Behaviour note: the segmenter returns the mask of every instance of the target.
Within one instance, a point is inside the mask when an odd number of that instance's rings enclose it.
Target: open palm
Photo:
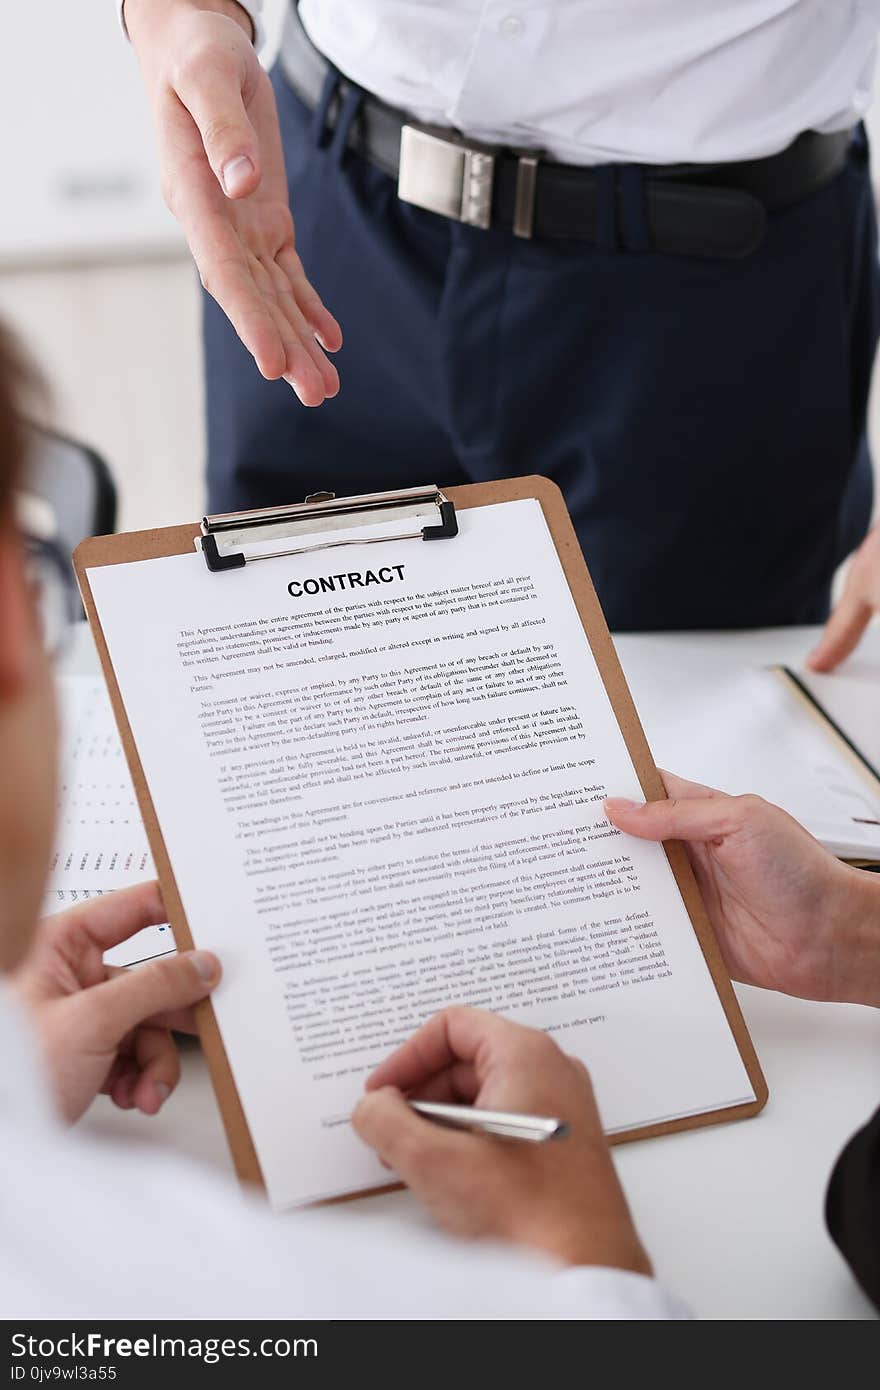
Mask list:
[[[205,287],[221,306],[266,378],[287,380],[304,404],[314,406],[337,393],[340,379],[324,352],[341,347],[341,330],[309,281],[296,251],[277,110],[271,84],[241,26],[226,15],[195,10],[172,16],[171,31],[154,33],[129,1],[126,12],[146,78],[158,133],[164,197],[183,229]]]

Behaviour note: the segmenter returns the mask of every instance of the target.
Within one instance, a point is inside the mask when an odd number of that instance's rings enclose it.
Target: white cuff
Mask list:
[[[256,50],[260,52],[265,41],[265,29],[260,16],[263,0],[235,0],[250,17],[254,31],[253,43]],[[127,38],[128,36],[123,12],[125,0],[114,0],[121,29]]]
[[[691,1320],[695,1315],[683,1302],[663,1289],[653,1278],[627,1271],[603,1267],[584,1267],[561,1269],[555,1276],[556,1283],[554,1303],[560,1307],[556,1316],[568,1319],[613,1320]]]

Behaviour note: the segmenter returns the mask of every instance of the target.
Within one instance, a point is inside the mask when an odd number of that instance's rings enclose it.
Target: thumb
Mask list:
[[[742,827],[745,809],[743,803],[751,799],[717,794],[639,803],[617,798],[606,798],[604,808],[609,821],[619,829],[638,838],[659,841],[667,840],[700,841],[722,839]]]
[[[220,961],[210,952],[196,951],[172,956],[123,972],[81,994],[79,998],[90,1022],[94,1047],[107,1050],[114,1049],[129,1032],[154,1015],[186,1008],[204,999],[218,983],[221,973]]]
[[[825,626],[819,642],[808,658],[807,665],[817,672],[833,670],[854,650],[873,616],[873,607],[867,600],[844,594]]]
[[[236,53],[219,50],[202,57],[196,67],[185,67],[177,84],[177,95],[194,120],[201,136],[208,161],[224,193],[233,200],[254,193],[260,181],[259,140],[244,105],[243,88],[248,76],[246,65]]]
[[[444,1166],[474,1145],[474,1136],[445,1129],[418,1115],[408,1104],[399,1090],[390,1085],[362,1096],[352,1116],[352,1125],[358,1135],[386,1165],[396,1170],[408,1185],[417,1187],[437,1167]]]

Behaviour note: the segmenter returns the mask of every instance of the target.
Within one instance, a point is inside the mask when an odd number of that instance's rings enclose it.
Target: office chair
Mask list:
[[[107,463],[96,451],[63,434],[40,427],[30,426],[31,436],[23,488],[24,493],[47,504],[55,521],[55,538],[68,559],[80,541],[92,535],[107,534],[114,531],[117,505],[116,489]]]

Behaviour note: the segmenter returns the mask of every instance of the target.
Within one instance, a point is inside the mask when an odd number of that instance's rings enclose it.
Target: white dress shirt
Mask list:
[[[518,147],[537,147],[564,162],[722,162],[764,156],[779,151],[805,130],[834,131],[859,121],[871,100],[880,0],[301,0],[300,15],[313,41],[344,74],[389,103],[430,122],[455,126],[476,139]],[[242,0],[244,7],[256,16],[263,0]]]
[[[593,1268],[561,1270],[551,1263],[504,1247],[454,1242],[429,1229],[389,1232],[345,1206],[290,1216],[274,1216],[259,1202],[205,1170],[150,1148],[112,1144],[64,1130],[54,1118],[26,1024],[6,987],[0,985],[0,1172],[0,1307],[4,1318],[80,1320],[226,1318],[388,1318],[681,1319],[690,1314],[651,1279],[621,1271]]]

